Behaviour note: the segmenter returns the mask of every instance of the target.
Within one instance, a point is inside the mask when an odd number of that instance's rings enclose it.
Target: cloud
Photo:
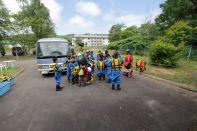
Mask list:
[[[53,24],[54,22],[57,28],[61,28],[61,24],[63,20],[62,19],[61,14],[63,10],[63,6],[58,3],[57,0],[41,0],[42,3],[48,8],[50,12],[50,16],[53,22]],[[4,2],[7,8],[13,13],[18,13],[16,12],[20,11],[20,9],[19,4],[15,1],[17,0],[5,0]]]
[[[113,21],[115,19],[115,15],[112,13],[107,13],[109,14],[104,14],[102,17],[103,20],[109,22],[109,21]]]
[[[41,0],[44,5],[49,9],[50,13],[50,15],[52,19],[55,23],[58,22],[62,21],[61,20],[61,13],[63,10],[63,6],[59,4],[56,0]]]
[[[55,24],[57,28],[61,28],[62,18],[61,14],[63,10],[63,6],[58,3],[57,0],[41,0],[44,5],[48,8],[50,12],[50,16],[52,20]]]
[[[72,30],[76,31],[79,30],[77,31],[82,30],[87,31],[91,30],[92,26],[93,28],[93,23],[84,19],[84,18],[78,15],[77,15],[73,17],[72,17],[67,24],[67,26],[65,26]]]
[[[3,2],[7,8],[7,9],[11,11],[11,13],[18,13],[16,12],[20,11],[20,9],[19,5],[16,0],[3,0]]]
[[[125,15],[124,15],[117,18],[116,22],[125,24],[126,26],[130,26],[135,25],[139,27],[139,26],[145,22],[145,16],[141,15],[129,14]]]
[[[72,28],[83,29],[88,29],[92,27],[93,25],[91,22],[87,21],[82,17],[78,15],[77,15],[73,17],[69,20],[68,24],[72,26],[74,27]]]
[[[85,1],[81,1],[79,2],[75,5],[75,9],[79,14],[89,16],[99,16],[101,13],[101,11],[97,4],[91,1],[83,2]]]

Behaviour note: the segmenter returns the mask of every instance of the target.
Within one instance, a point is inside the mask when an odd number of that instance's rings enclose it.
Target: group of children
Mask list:
[[[90,84],[93,79],[93,74],[96,66],[97,70],[97,76],[99,81],[103,80],[104,81],[105,81],[107,77],[107,83],[111,83],[112,90],[117,89],[117,90],[121,90],[120,83],[121,85],[122,65],[125,65],[126,60],[128,64],[128,58],[126,57],[124,62],[119,52],[118,51],[114,52],[112,57],[106,49],[105,52],[103,52],[99,51],[96,57],[93,52],[94,51],[86,51],[86,53],[82,54],[78,53],[77,56],[71,55],[66,58],[67,59],[65,64],[66,64],[67,73],[66,75],[69,83],[76,84],[80,86],[85,86],[89,84]],[[63,89],[60,85],[61,77],[61,68],[56,58],[53,59],[54,64],[54,68],[56,84],[56,91],[60,91]],[[132,67],[132,60],[131,58],[130,63],[129,69],[130,68]]]

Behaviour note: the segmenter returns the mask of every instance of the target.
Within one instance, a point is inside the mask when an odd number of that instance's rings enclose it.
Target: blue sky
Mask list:
[[[165,1],[163,0],[41,0],[50,11],[51,17],[56,26],[56,30],[57,34],[82,33],[107,33],[112,25],[118,23],[122,23],[128,26],[135,25],[139,27],[141,24],[150,20],[154,23],[154,20],[161,12],[159,5]],[[5,4],[11,12],[15,13],[20,9],[17,4],[16,0],[3,0]]]

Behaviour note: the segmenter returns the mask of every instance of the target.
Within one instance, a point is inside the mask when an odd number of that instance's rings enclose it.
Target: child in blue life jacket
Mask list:
[[[75,59],[76,58],[72,57],[70,63],[69,64],[69,68],[70,68],[72,73],[71,74],[72,84],[79,82],[78,81],[78,74],[80,69],[78,63]]]
[[[69,67],[70,59],[72,57],[68,56],[67,58],[66,65],[66,72],[67,70],[66,74],[68,81],[68,83],[70,83],[71,73],[71,68]]]
[[[60,86],[61,82],[62,73],[62,69],[61,68],[59,64],[58,66],[58,59],[57,58],[53,58],[53,63],[54,71],[55,75],[54,75],[56,83],[56,91],[60,91],[64,88]]]
[[[112,61],[112,72],[111,76],[112,84],[112,90],[114,90],[116,85],[117,85],[117,90],[121,90],[120,86],[121,82],[121,76],[122,72],[121,72],[123,61],[122,59],[117,52],[115,53],[114,53]]]
[[[102,53],[100,53],[99,56],[99,61],[98,59],[96,66],[97,64],[97,68],[98,72],[97,75],[100,81],[101,79],[105,80],[105,68],[104,57]]]
[[[104,57],[105,61],[105,65],[106,73],[108,78],[107,79],[107,83],[111,83],[111,79],[112,67],[111,68],[112,64],[112,60],[110,55],[108,51],[109,50],[105,50],[105,56]]]

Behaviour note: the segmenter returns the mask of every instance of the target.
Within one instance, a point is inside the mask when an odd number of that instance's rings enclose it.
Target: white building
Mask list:
[[[76,46],[76,39],[81,39],[85,46],[107,46],[109,44],[108,35],[106,34],[77,34],[79,35],[74,35],[74,38],[72,38],[72,45],[75,46]]]

